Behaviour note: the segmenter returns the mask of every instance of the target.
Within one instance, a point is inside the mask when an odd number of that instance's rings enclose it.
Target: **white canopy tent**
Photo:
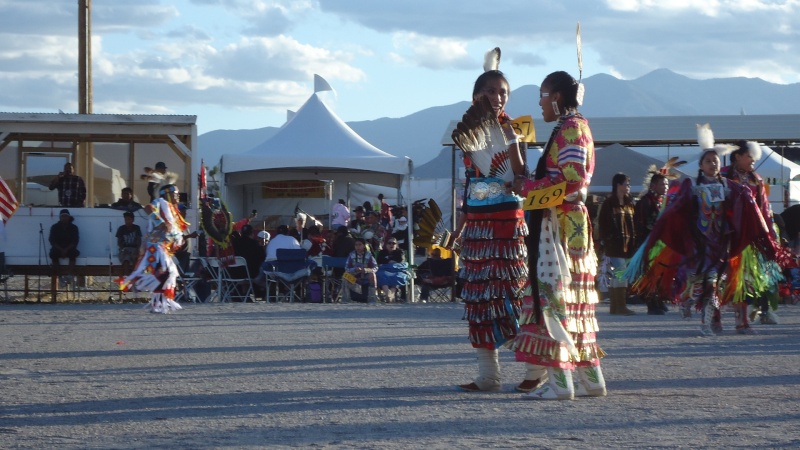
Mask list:
[[[291,215],[296,204],[300,203],[302,209],[313,215],[324,215],[329,213],[333,202],[341,198],[349,198],[348,184],[353,183],[363,183],[400,189],[404,179],[413,170],[410,158],[393,156],[375,147],[358,135],[324,104],[316,91],[309,99],[282,127],[272,138],[244,153],[222,155],[221,171],[224,175],[224,195],[235,217],[240,217],[252,209],[258,210],[259,214],[272,214]],[[261,183],[267,181],[295,181],[300,180],[318,180],[327,182],[326,198],[291,198],[289,193],[281,198],[263,199]]]
[[[755,171],[764,179],[769,191],[768,197],[772,206],[773,212],[779,213],[790,206],[800,203],[800,165],[788,160],[768,146],[762,145],[762,156],[755,164]],[[698,172],[700,151],[696,149],[696,157],[679,169],[688,176],[696,177]],[[723,165],[730,165],[730,159],[726,157]]]

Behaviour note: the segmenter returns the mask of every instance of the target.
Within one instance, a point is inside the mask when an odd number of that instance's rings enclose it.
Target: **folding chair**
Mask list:
[[[328,299],[331,303],[340,302],[343,294],[342,289],[342,275],[347,261],[347,257],[335,257],[322,255],[323,282],[323,303]]]
[[[421,301],[434,302],[450,302],[452,298],[452,290],[456,285],[456,279],[453,266],[453,260],[450,258],[445,259],[428,259],[428,270],[417,271],[418,282],[421,287],[422,292]],[[427,294],[427,300],[424,295]]]
[[[199,258],[204,269],[209,274],[209,282],[216,285],[216,299],[221,302],[225,301],[223,294],[224,293],[222,280],[224,272],[224,268],[220,266],[220,262],[218,258],[210,257]],[[208,301],[212,301],[212,296],[209,296]]]
[[[222,275],[222,288],[224,301],[229,301],[235,299],[241,299],[243,303],[252,298],[253,290],[252,283],[246,261],[244,257],[236,256],[234,263],[224,267],[224,271]]]
[[[194,303],[200,302],[200,300],[194,289],[195,284],[202,280],[201,278],[190,272],[184,272],[176,257],[173,255],[173,262],[178,269],[179,273],[178,279],[179,287],[176,291],[175,301],[190,301]]]
[[[311,274],[311,266],[308,260],[306,250],[302,249],[277,249],[276,253],[277,259],[273,261],[268,261],[268,267],[265,273],[267,279],[275,282],[276,286],[276,296],[278,296],[281,290],[285,290],[285,296],[289,302],[293,302],[295,298],[301,300],[304,298],[303,291],[304,286]],[[297,293],[298,287],[301,292]]]

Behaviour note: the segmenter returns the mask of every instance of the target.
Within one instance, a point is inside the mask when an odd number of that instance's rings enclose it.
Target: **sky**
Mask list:
[[[500,2],[474,0],[92,0],[93,112],[100,113],[196,115],[199,134],[218,129],[253,129],[284,124],[288,110],[296,110],[314,93],[313,74],[320,74],[336,91],[325,98],[340,118],[348,122],[405,116],[424,109],[469,100],[474,79],[480,74],[484,53],[495,46],[502,48],[501,67],[514,87],[537,84],[550,72],[563,69],[577,77],[576,24],[581,23],[583,77],[603,72],[621,79],[634,79],[663,67],[691,78],[754,77],[781,84],[800,83],[800,0],[562,0],[507,0]],[[78,82],[77,0],[0,0],[0,112],[78,112]],[[533,113],[539,99],[530,99]]]

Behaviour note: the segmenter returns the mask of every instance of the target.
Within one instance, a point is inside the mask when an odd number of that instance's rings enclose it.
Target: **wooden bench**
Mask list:
[[[25,297],[32,293],[40,293],[40,289],[33,289],[30,283],[30,276],[50,276],[50,291],[51,302],[56,302],[59,290],[58,279],[59,275],[65,275],[68,267],[68,259],[60,258],[60,272],[56,273],[53,268],[49,257],[43,258],[41,266],[37,257],[15,257],[12,264],[7,264],[14,276],[20,275],[25,277],[23,292]],[[89,276],[100,277],[111,277],[115,279],[122,276],[122,267],[116,259],[112,262],[117,263],[110,266],[108,258],[88,257],[77,257],[74,273],[70,275],[81,277]],[[85,292],[102,292],[121,295],[121,291],[112,287],[108,289],[81,290]]]

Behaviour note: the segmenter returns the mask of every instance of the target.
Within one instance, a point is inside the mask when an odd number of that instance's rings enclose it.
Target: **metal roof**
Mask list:
[[[16,113],[0,112],[0,136],[6,141],[18,139],[35,140],[115,142],[124,139],[131,139],[141,142],[159,142],[164,140],[164,136],[174,135],[181,136],[192,136],[196,131],[196,115],[148,115],[126,114],[78,114],[56,113]]]
[[[601,147],[617,143],[630,147],[664,146],[671,145],[697,145],[697,137],[696,124],[710,124],[717,142],[728,143],[743,139],[757,141],[769,146],[780,146],[800,142],[800,114],[795,115],[714,115],[680,116],[628,117],[610,117],[588,118],[596,146]],[[555,123],[546,123],[539,119],[534,119],[537,141],[536,145],[545,145]],[[442,139],[442,145],[454,145],[449,137],[458,121],[451,121]]]
[[[630,146],[697,145],[697,129],[695,125],[709,123],[713,131],[717,142],[726,143],[743,139],[761,142],[767,145],[786,145],[800,141],[800,115],[760,115],[694,116],[629,117],[587,118],[597,147],[618,143]],[[540,120],[534,120],[538,139],[547,139],[555,123],[546,124]]]

